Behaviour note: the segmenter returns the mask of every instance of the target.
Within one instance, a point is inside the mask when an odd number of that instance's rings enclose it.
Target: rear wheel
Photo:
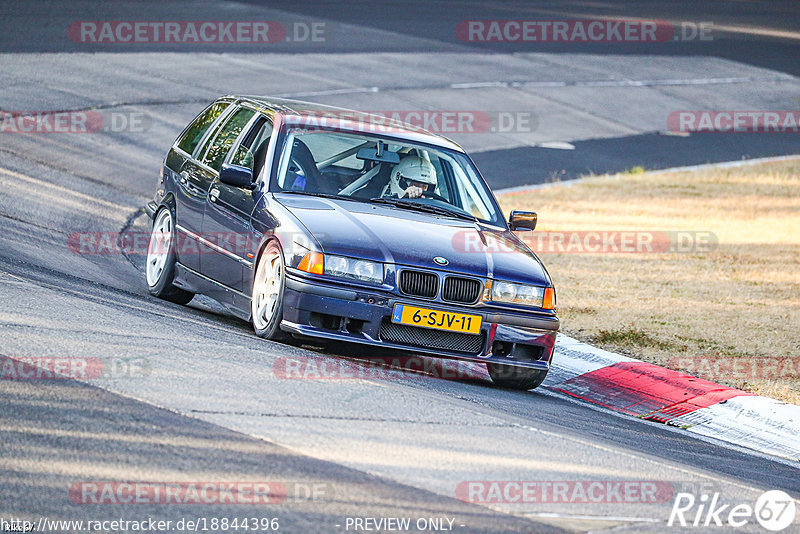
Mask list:
[[[193,299],[193,294],[177,287],[172,284],[174,278],[176,258],[174,248],[175,232],[172,214],[168,208],[163,208],[156,215],[154,221],[148,248],[145,271],[148,288],[151,294],[165,300],[181,304],[186,304]]]
[[[282,340],[288,336],[279,329],[282,318],[282,312],[285,277],[283,261],[283,255],[279,246],[274,242],[267,245],[260,257],[256,268],[251,301],[251,316],[255,333],[260,337],[273,340]]]
[[[539,370],[502,364],[487,363],[487,369],[492,380],[497,386],[505,388],[521,390],[530,390],[539,386],[544,380],[547,375],[548,370]]]

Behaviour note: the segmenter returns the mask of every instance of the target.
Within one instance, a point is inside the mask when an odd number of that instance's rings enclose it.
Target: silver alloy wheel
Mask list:
[[[268,329],[275,315],[276,315],[283,284],[283,264],[279,248],[268,248],[262,256],[259,262],[253,288],[253,295],[251,301],[251,311],[255,328],[260,331]]]
[[[148,248],[146,267],[146,274],[147,282],[150,287],[156,286],[164,272],[171,245],[173,230],[173,226],[171,214],[168,209],[162,209],[159,213],[154,223]]]

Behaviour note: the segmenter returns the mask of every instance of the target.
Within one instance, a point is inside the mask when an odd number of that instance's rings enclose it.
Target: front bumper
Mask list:
[[[396,349],[442,357],[478,362],[489,362],[543,370],[549,369],[559,323],[555,316],[508,312],[469,307],[460,307],[438,302],[402,297],[377,290],[356,289],[312,281],[287,273],[281,329],[299,335],[366,344],[389,349]],[[483,322],[480,335],[454,333],[409,326],[398,326],[390,321],[395,302],[452,312],[482,315]]]

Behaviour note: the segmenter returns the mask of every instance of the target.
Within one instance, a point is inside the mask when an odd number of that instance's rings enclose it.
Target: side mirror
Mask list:
[[[220,181],[225,184],[240,188],[251,189],[253,188],[253,175],[252,170],[247,167],[229,164],[223,164],[220,171],[219,176]]]
[[[514,210],[510,212],[509,221],[509,226],[512,231],[523,230],[534,230],[537,224],[538,216],[536,212]]]

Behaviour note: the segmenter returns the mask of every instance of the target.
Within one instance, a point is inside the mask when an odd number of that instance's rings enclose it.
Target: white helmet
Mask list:
[[[384,191],[384,195],[395,195],[399,198],[404,196],[407,188],[414,182],[426,183],[430,186],[428,190],[432,192],[438,184],[436,171],[433,165],[428,161],[418,156],[406,156],[395,166],[391,173],[389,183]]]

